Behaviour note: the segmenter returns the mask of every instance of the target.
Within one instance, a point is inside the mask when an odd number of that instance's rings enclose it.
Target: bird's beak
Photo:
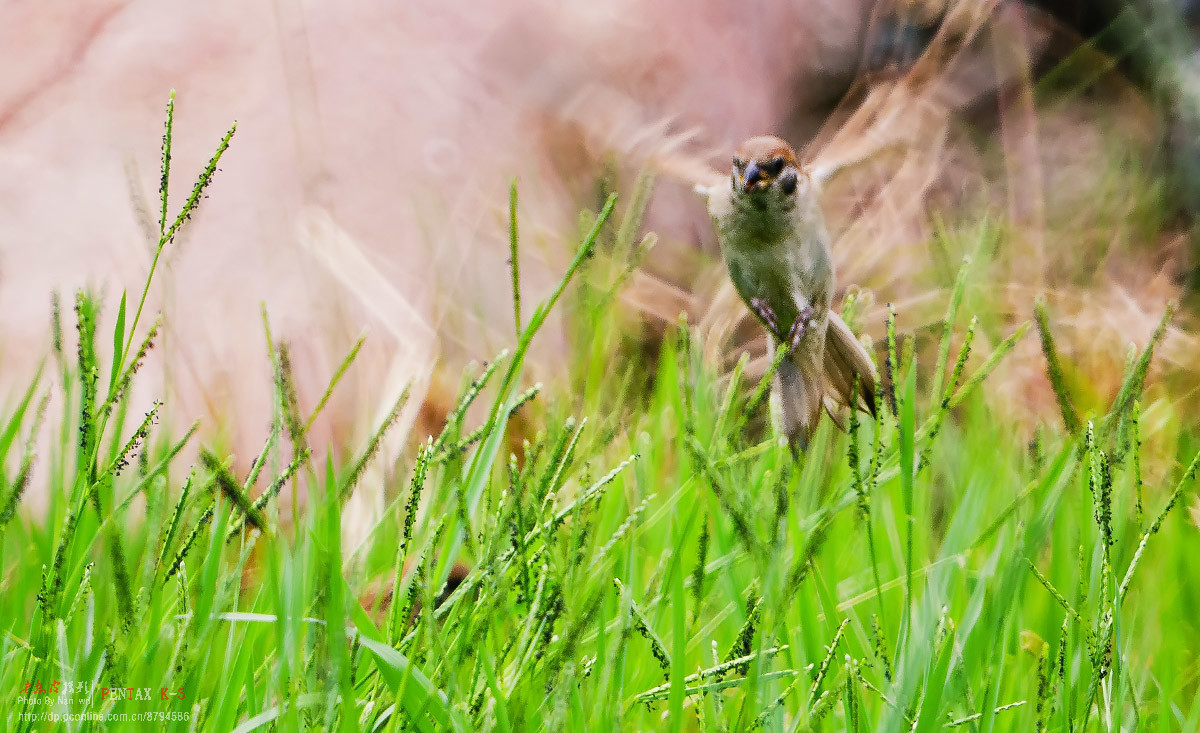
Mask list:
[[[747,167],[743,176],[743,183],[746,191],[753,191],[758,185],[766,180],[762,170],[754,162],[750,162]]]

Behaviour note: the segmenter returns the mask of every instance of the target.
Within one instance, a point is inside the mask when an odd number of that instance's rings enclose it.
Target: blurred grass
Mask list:
[[[468,380],[442,432],[421,442],[411,464],[397,469],[411,480],[357,547],[343,544],[341,508],[359,484],[390,418],[341,466],[304,439],[312,418],[295,399],[287,348],[272,343],[278,410],[249,476],[234,475],[229,459],[211,447],[197,466],[177,458],[195,431],[179,438],[149,417],[133,426],[127,388],[147,350],[130,351],[139,337],[140,305],[127,326],[123,297],[112,326],[115,357],[107,371],[96,359],[103,313],[92,295],[76,297],[78,355],[55,354],[56,375],[39,373],[0,424],[0,683],[6,729],[144,730],[146,720],[32,722],[29,713],[154,714],[153,726],[173,730],[749,730],[1090,730],[1199,728],[1196,531],[1179,505],[1194,496],[1196,434],[1185,417],[1160,406],[1180,434],[1168,483],[1142,485],[1138,406],[1154,341],[1129,366],[1114,409],[1027,434],[996,419],[984,397],[988,375],[1029,329],[970,312],[986,296],[987,243],[967,247],[978,259],[953,282],[933,367],[918,363],[913,339],[888,327],[889,408],[844,436],[826,421],[798,463],[780,439],[745,418],[761,394],[720,373],[705,360],[699,333],[685,322],[651,351],[611,297],[651,238],[635,244],[645,196],[636,191],[629,205],[582,216],[578,253],[551,296],[536,308],[514,308],[516,343]],[[527,350],[553,308],[565,311],[573,336],[558,384],[536,390],[523,381]],[[38,517],[18,511],[33,470],[47,476],[50,506]],[[309,500],[290,527],[273,498],[288,480],[301,484]],[[227,137],[172,227],[163,208],[160,254],[207,186]],[[520,451],[507,455],[510,417],[520,411],[531,431]],[[101,688],[153,688],[153,700],[112,700]],[[1053,313],[1041,307],[1037,323],[1051,358]],[[968,361],[976,332],[991,334],[992,352]],[[1054,380],[1064,416],[1078,411],[1062,378]],[[62,390],[64,414],[48,417],[44,393]],[[35,463],[33,448],[40,431],[50,431],[48,457]],[[464,424],[475,401],[488,405],[481,425]],[[357,345],[330,381],[351,369]]]

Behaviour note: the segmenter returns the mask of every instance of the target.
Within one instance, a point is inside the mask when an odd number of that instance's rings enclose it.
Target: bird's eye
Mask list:
[[[789,196],[795,192],[797,185],[797,177],[795,171],[789,171],[779,178],[779,184],[784,194]]]
[[[732,163],[734,168],[740,171],[745,169],[746,165],[746,161],[736,157],[733,157]]]
[[[777,156],[759,166],[766,173],[771,176],[778,176],[785,164],[784,158],[780,156]]]

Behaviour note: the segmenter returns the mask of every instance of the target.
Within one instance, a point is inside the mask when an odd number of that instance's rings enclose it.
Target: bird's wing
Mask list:
[[[834,396],[842,405],[850,405],[854,379],[858,376],[858,408],[873,415],[875,414],[875,387],[878,380],[877,373],[869,354],[842,319],[832,310],[829,315],[824,354],[825,370],[829,388],[834,392]]]

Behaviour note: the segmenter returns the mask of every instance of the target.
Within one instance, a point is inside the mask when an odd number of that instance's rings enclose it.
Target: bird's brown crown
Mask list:
[[[799,166],[794,149],[785,141],[775,136],[765,135],[753,137],[745,141],[738,149],[735,155],[735,159],[748,163],[753,162],[761,165],[768,163],[777,157],[783,158],[785,164],[798,168]]]

